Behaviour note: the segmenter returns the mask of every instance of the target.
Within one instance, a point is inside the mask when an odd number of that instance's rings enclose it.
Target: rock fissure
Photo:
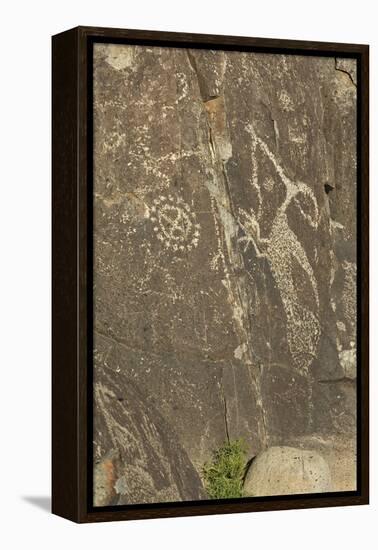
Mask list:
[[[349,71],[344,68],[341,68],[338,64],[338,58],[335,58],[335,70],[343,73],[347,75],[354,86],[357,87],[357,84],[354,79],[352,75]]]
[[[228,416],[227,401],[224,389],[223,382],[223,374],[222,372],[221,388],[221,392],[223,404],[224,412],[223,410],[224,417],[224,421],[226,438],[228,443],[230,442],[230,433],[229,429]]]
[[[246,345],[243,361],[248,373],[256,400],[256,404],[260,412],[260,417],[258,423],[259,436],[263,446],[267,445],[266,425],[262,400],[258,369],[253,373],[254,352],[251,341],[252,333],[252,328],[250,324],[250,315],[246,307],[249,302],[248,297],[248,290],[245,283],[238,273],[245,272],[245,265],[237,243],[237,237],[239,226],[237,222],[227,175],[226,160],[220,157],[218,144],[224,139],[223,135],[217,136],[210,113],[205,108],[209,135],[209,145],[212,150],[213,165],[211,172],[214,179],[214,184],[207,187],[217,206],[218,219],[223,230],[224,240],[228,255],[228,265],[233,277],[226,273],[229,295],[229,302],[234,311],[233,318],[236,331],[240,339],[240,345]],[[224,109],[219,115],[223,117],[225,113]],[[223,100],[219,105],[224,106]]]

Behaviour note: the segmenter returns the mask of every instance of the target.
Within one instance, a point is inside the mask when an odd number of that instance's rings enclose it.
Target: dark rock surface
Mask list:
[[[95,478],[95,505],[165,501],[196,500],[204,497],[201,481],[182,447],[178,443],[176,437],[160,414],[151,405],[147,406],[146,398],[128,377],[105,367],[96,367],[94,424],[95,438],[94,448]]]
[[[245,437],[251,458],[270,446],[290,444],[311,449],[318,447],[355,449],[356,303],[356,80],[354,60],[100,44],[95,46],[94,81],[95,206],[94,210],[95,382],[109,401],[101,401],[96,393],[95,459],[98,464],[99,501],[139,502],[195,499],[204,496],[199,481],[202,465],[227,438]],[[355,485],[355,470],[348,461],[344,477],[349,487]],[[118,461],[115,471],[109,465],[115,455]],[[106,428],[108,413],[115,424]],[[127,401],[116,401],[119,393]]]

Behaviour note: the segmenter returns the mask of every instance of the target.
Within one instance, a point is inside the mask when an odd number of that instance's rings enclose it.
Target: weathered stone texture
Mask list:
[[[270,446],[281,446],[299,438],[303,444],[320,440],[355,449],[356,305],[356,81],[354,60],[247,53],[97,44],[94,53],[94,202],[95,392],[96,404],[95,443],[99,501],[134,502],[195,499],[204,496],[199,479],[202,465],[227,438],[245,437],[251,458]],[[348,487],[355,484],[355,470],[344,463]],[[115,470],[108,464],[117,455]]]
[[[281,447],[270,447],[255,459],[248,471],[244,485],[247,496],[266,496],[329,492],[332,488],[330,471],[327,463],[321,455],[312,451],[283,446]]]
[[[94,505],[165,501],[196,500],[204,497],[201,481],[183,448],[178,444],[177,439],[167,423],[151,405],[147,405],[146,397],[137,389],[131,379],[106,367],[102,368],[98,366],[96,370],[94,424],[95,435],[94,452],[95,473],[94,494]]]

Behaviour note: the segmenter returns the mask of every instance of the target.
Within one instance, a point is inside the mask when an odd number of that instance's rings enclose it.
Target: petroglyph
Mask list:
[[[344,312],[346,318],[353,326],[356,321],[356,264],[348,261],[344,261],[342,265],[344,272],[344,286],[342,295]]]
[[[153,201],[154,203],[150,210],[151,212],[150,220],[155,224],[153,228],[157,238],[161,241],[166,248],[170,248],[175,251],[190,251],[198,246],[200,235],[200,225],[197,221],[196,214],[191,210],[189,205],[180,197],[168,196],[161,195]]]
[[[315,356],[320,336],[319,309],[319,293],[313,269],[309,261],[305,250],[298,237],[290,227],[286,212],[289,205],[294,203],[304,221],[314,229],[318,227],[319,219],[319,211],[315,195],[309,186],[302,182],[294,182],[287,176],[275,157],[264,141],[258,137],[252,125],[246,127],[252,141],[252,156],[251,161],[253,166],[251,184],[258,192],[258,199],[256,207],[248,212],[239,208],[239,224],[245,234],[238,241],[244,243],[245,251],[249,244],[253,244],[257,255],[266,257],[269,262],[274,278],[280,293],[287,320],[287,333],[289,348],[297,368],[302,372],[306,372]],[[258,164],[256,160],[256,152],[258,148],[273,165],[278,176],[285,186],[286,190],[286,197],[276,212],[268,237],[262,238],[260,234],[260,220],[263,214],[263,208],[269,208],[270,204],[264,206],[258,184]],[[293,258],[297,261],[311,285],[315,304],[315,311],[311,311],[299,301],[296,289],[295,278],[293,274]],[[274,189],[270,179],[269,188]]]
[[[347,66],[333,58],[230,51],[98,44],[94,45],[93,120],[94,145],[94,281],[94,504],[104,505],[207,499],[201,480],[202,466],[227,439],[244,438],[250,459],[271,446],[287,446],[319,452],[331,464],[332,490],[355,490],[356,360],[359,354],[356,332],[356,145],[356,88],[345,70],[352,76],[357,63],[351,58]]]

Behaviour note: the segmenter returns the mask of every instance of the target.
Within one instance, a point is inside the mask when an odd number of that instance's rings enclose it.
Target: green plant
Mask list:
[[[243,496],[243,481],[247,460],[246,442],[242,439],[235,440],[226,442],[223,446],[213,452],[213,457],[211,462],[206,463],[203,467],[203,476],[207,493],[209,497],[213,499],[236,498]]]

